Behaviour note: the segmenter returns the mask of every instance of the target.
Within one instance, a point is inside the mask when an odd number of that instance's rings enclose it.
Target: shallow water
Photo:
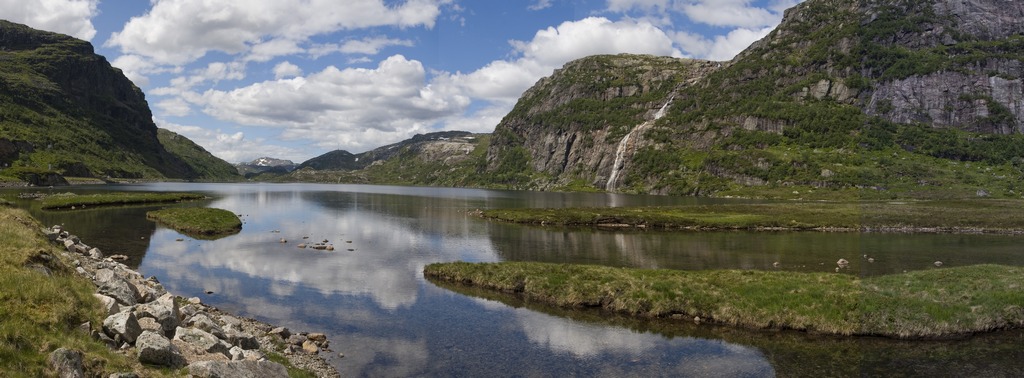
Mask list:
[[[545,308],[464,288],[442,288],[422,278],[422,267],[432,262],[525,260],[671,269],[779,269],[801,271],[831,271],[840,257],[853,262],[847,274],[875,275],[934,268],[933,261],[944,261],[944,267],[982,263],[1024,265],[1023,237],[995,235],[914,235],[898,234],[609,231],[514,225],[484,221],[466,212],[483,208],[662,205],[715,202],[703,199],[603,194],[575,194],[374,186],[294,184],[154,184],[146,185],[82,187],[73,191],[146,190],[207,192],[215,199],[185,205],[221,207],[241,215],[245,225],[239,234],[212,241],[193,239],[145,220],[144,212],[160,206],[56,212],[39,211],[30,200],[21,202],[46,224],[61,224],[107,254],[126,254],[144,275],[156,275],[170,291],[183,296],[194,296],[223,309],[298,330],[328,333],[336,352],[328,359],[346,376],[694,376],[949,375],[1024,376],[1024,332],[1010,331],[963,340],[901,342],[868,338],[842,339],[787,332],[755,332],[684,323],[636,321],[606,314]],[[326,241],[336,246],[333,253],[296,248],[296,244]]]

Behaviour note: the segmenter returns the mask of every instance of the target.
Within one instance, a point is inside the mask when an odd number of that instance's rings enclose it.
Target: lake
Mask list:
[[[794,232],[682,232],[574,229],[495,223],[468,214],[475,209],[514,207],[649,206],[725,202],[718,200],[677,197],[350,185],[284,184],[156,184],[5,190],[12,191],[94,192],[103,191],[185,191],[206,193],[214,199],[185,205],[223,208],[239,214],[244,223],[240,234],[209,241],[192,238],[147,221],[144,215],[152,206],[55,212],[40,210],[33,200],[18,201],[46,225],[61,224],[106,254],[124,254],[143,275],[157,277],[170,292],[186,297],[195,296],[216,307],[298,331],[327,333],[334,353],[325,356],[345,376],[848,376],[853,375],[1024,376],[1024,330],[1004,331],[957,340],[933,341],[900,341],[872,338],[843,338],[784,331],[751,331],[682,322],[641,321],[596,311],[569,311],[523,302],[514,297],[457,287],[443,288],[423,278],[422,269],[427,263],[453,261],[545,261],[649,268],[832,271],[840,257],[852,261],[848,274],[877,275],[936,268],[933,263],[941,260],[945,267],[985,263],[1024,265],[1024,237],[1007,235],[943,235]],[[336,247],[332,253],[296,247],[325,240]]]

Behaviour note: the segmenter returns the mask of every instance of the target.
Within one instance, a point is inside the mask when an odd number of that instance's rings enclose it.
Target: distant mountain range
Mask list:
[[[269,157],[261,157],[250,162],[234,164],[238,173],[248,178],[265,173],[286,174],[296,169],[297,164],[289,160],[278,159]]]

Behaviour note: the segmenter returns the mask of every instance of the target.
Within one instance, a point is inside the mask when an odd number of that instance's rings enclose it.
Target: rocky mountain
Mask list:
[[[286,174],[296,169],[298,165],[289,160],[278,159],[269,157],[261,157],[249,162],[235,164],[235,169],[242,175],[248,178],[264,173],[270,172],[276,174]]]
[[[1024,3],[1001,0],[809,0],[787,11],[780,27],[727,63],[643,56],[597,56],[574,61],[528,90],[495,130],[487,155],[485,172],[492,185],[537,189],[583,186],[599,190],[672,194],[739,194],[853,190],[885,196],[891,193],[930,196],[942,193],[980,193],[1019,197],[1024,153],[1024,36]]]
[[[117,69],[112,67],[104,57],[95,54],[91,44],[65,35],[35,30],[23,25],[0,21],[0,142],[0,167],[5,168],[0,175],[15,176],[48,172],[73,176],[123,178],[223,179],[218,172],[200,170],[192,159],[198,155],[180,156],[168,150],[161,142],[144,94]],[[200,153],[205,160],[219,160],[206,153]]]

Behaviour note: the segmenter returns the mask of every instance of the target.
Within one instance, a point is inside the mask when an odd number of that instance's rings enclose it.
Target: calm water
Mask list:
[[[1024,238],[1012,236],[721,232],[717,233],[614,232],[589,229],[563,229],[493,223],[466,214],[469,210],[500,207],[542,207],[668,205],[709,201],[687,198],[371,186],[293,184],[156,184],[73,188],[78,192],[118,190],[194,191],[209,193],[214,200],[189,205],[225,208],[243,216],[243,232],[214,241],[196,240],[146,221],[143,214],[154,207],[92,209],[74,212],[43,212],[22,201],[45,224],[62,224],[107,254],[124,253],[143,274],[157,276],[170,291],[183,296],[198,296],[216,307],[297,330],[327,333],[336,352],[328,359],[346,376],[826,376],[845,375],[1024,376],[1024,331],[1003,332],[961,340],[903,342],[870,338],[842,339],[791,332],[758,332],[666,322],[643,322],[596,312],[567,311],[519,302],[516,298],[461,288],[442,288],[422,278],[422,266],[433,262],[519,260],[584,263],[651,268],[692,269],[726,268],[831,271],[840,257],[852,261],[851,274],[874,275],[933,268],[932,262],[942,260],[946,267],[982,263],[1024,265]],[[333,253],[299,248],[295,245],[327,240],[337,248]]]

